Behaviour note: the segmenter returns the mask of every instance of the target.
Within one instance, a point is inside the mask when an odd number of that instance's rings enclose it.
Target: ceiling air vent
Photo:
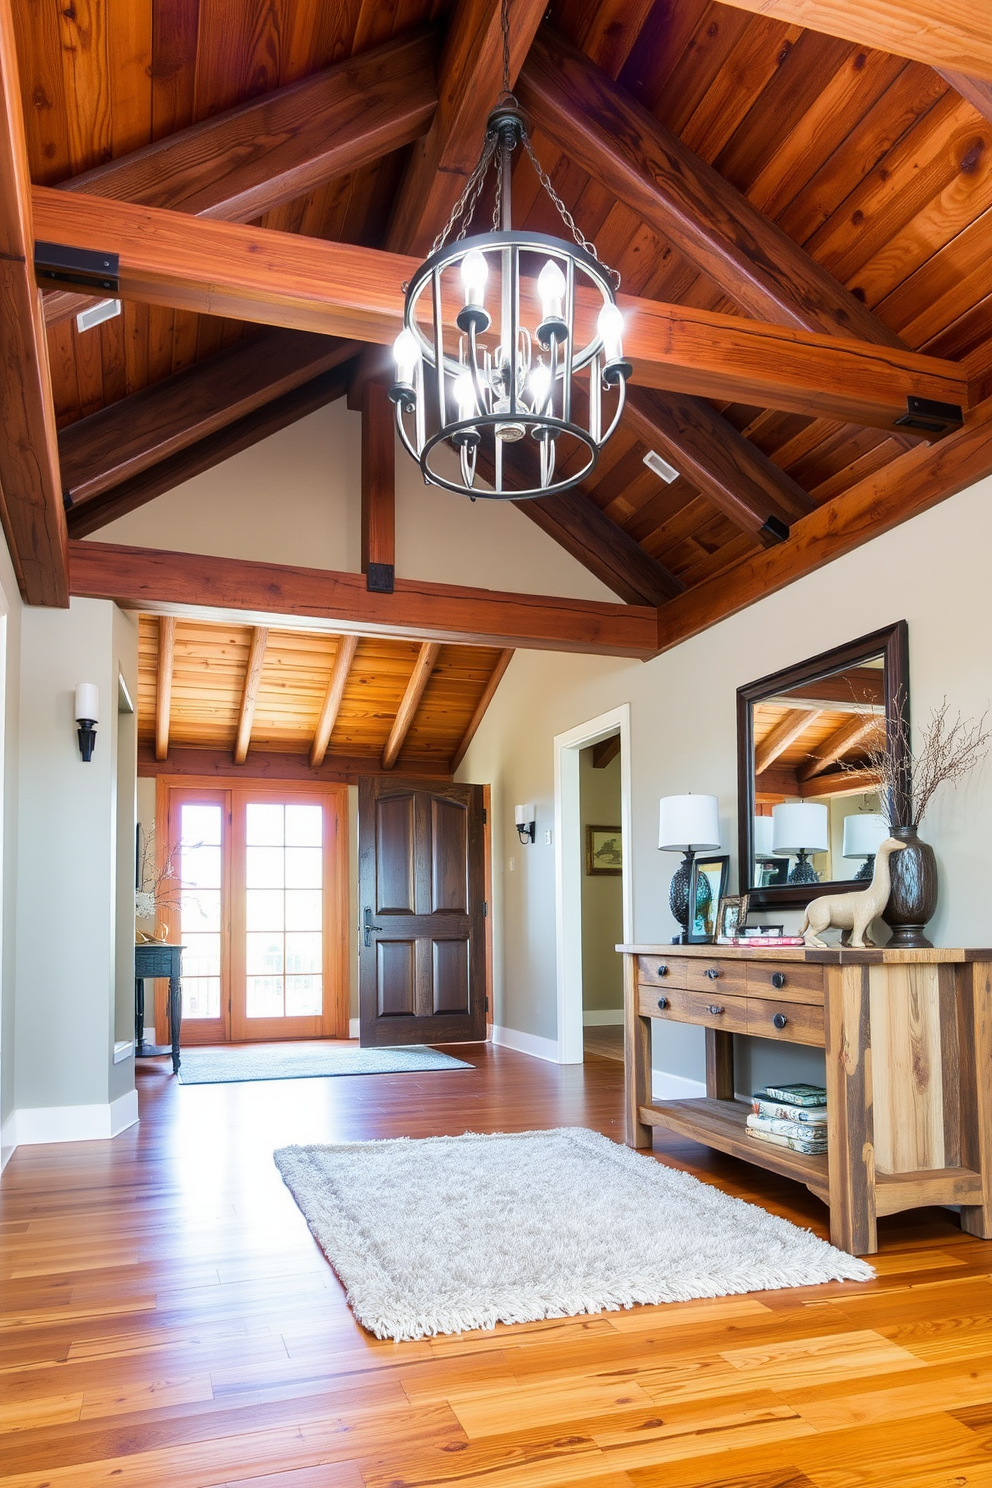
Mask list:
[[[680,472],[662,458],[657,452],[651,450],[644,456],[643,463],[669,485],[678,478]]]

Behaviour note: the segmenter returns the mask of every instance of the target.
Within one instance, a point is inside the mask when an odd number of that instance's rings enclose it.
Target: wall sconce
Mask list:
[[[536,828],[536,809],[533,803],[515,805],[515,821],[519,839],[522,845],[535,842]]]
[[[99,688],[93,683],[79,683],[75,689],[75,717],[77,724],[77,735],[82,762],[90,762],[95,742],[99,710]]]

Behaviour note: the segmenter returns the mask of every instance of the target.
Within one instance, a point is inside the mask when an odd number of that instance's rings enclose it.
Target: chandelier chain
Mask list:
[[[618,271],[608,266],[601,260],[593,243],[585,238],[577,226],[572,215],[554,188],[550,178],[541,165],[534,151],[528,133],[524,130],[521,137],[525,150],[542,185],[554,204],[577,245],[595,259],[611,277],[616,288],[620,287],[621,277]]]
[[[489,133],[486,139],[481,157],[454,206],[447,221],[435,239],[430,251],[431,256],[443,247],[456,224],[461,218],[461,225],[454,241],[459,241],[465,237],[483,186],[485,177],[496,149],[497,139],[495,133]]]
[[[504,94],[509,94],[511,90],[510,79],[510,41],[509,18],[509,0],[501,0],[501,21],[503,56],[503,86]]]

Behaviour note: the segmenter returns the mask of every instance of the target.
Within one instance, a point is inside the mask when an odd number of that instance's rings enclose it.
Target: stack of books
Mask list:
[[[751,1138],[782,1146],[803,1154],[825,1154],[827,1150],[827,1123],[826,1092],[824,1088],[801,1083],[781,1086],[770,1086],[752,1095],[752,1112],[746,1118],[747,1135]]]

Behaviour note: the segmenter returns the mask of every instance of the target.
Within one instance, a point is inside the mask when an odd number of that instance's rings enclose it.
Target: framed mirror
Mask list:
[[[738,688],[738,788],[740,892],[749,892],[751,911],[801,907],[820,894],[847,890],[872,877],[875,847],[888,835],[871,755],[892,739],[904,739],[908,733],[892,727],[901,716],[909,730],[908,627],[903,621]],[[908,769],[908,760],[897,761],[900,771]]]

